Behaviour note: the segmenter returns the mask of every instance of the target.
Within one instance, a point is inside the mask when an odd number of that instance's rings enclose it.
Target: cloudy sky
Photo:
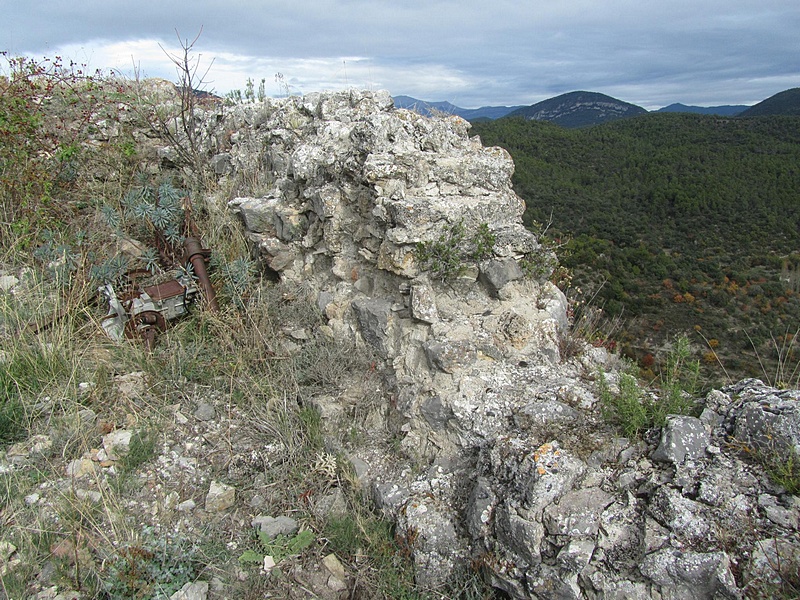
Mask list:
[[[167,54],[180,52],[179,39],[190,40],[203,28],[195,46],[203,67],[210,65],[207,88],[222,94],[232,89],[243,89],[248,77],[265,81],[267,95],[346,88],[388,89],[393,95],[403,94],[430,101],[448,101],[465,108],[493,105],[528,105],[565,92],[583,90],[600,92],[652,109],[676,102],[699,105],[753,104],[780,91],[800,85],[800,0],[393,0],[137,0],[76,0],[70,1],[0,0],[0,50],[37,57],[60,55],[95,68],[113,69],[125,76],[142,75],[177,80]],[[283,74],[283,86],[275,77]]]

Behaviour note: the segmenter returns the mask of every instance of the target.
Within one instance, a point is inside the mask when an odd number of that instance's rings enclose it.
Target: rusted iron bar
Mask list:
[[[185,257],[185,262],[191,264],[203,291],[203,297],[209,308],[214,311],[218,311],[219,309],[214,290],[208,275],[206,268],[206,261],[210,255],[210,250],[202,249],[199,238],[188,237],[184,239]]]

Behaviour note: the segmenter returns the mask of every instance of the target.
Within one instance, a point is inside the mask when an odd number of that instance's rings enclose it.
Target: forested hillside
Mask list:
[[[740,114],[740,116],[752,117],[759,116],[784,115],[800,116],[800,88],[792,88],[778,93],[753,106]]]
[[[564,243],[559,250],[562,262],[575,271],[574,285],[590,296],[600,288],[593,302],[604,307],[609,315],[623,315],[625,326],[619,335],[628,353],[647,365],[664,339],[682,331],[691,331],[709,371],[721,378],[723,366],[732,377],[754,375],[774,380],[787,379],[797,360],[789,355],[800,319],[800,118],[776,117],[733,119],[707,115],[659,113],[573,131],[543,122],[507,119],[473,125],[485,144],[504,146],[516,160],[515,187],[527,203],[526,222],[552,223],[548,232]]]

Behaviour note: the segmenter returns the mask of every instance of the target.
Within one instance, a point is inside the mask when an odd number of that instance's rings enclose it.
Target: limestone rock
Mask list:
[[[508,283],[522,278],[524,274],[521,268],[514,259],[509,258],[501,260],[493,260],[486,263],[481,270],[481,280],[488,286],[491,293],[496,296],[498,295],[500,290]]]
[[[602,513],[614,499],[600,488],[588,488],[570,491],[560,498],[557,504],[553,504],[545,508],[543,516],[543,522],[549,534],[576,537],[594,536],[598,532]]]
[[[254,250],[283,281],[297,286],[323,312],[326,323],[287,332],[287,347],[297,354],[320,333],[357,349],[369,348],[383,377],[377,419],[359,453],[361,478],[383,516],[395,520],[399,537],[405,536],[421,585],[435,587],[446,582],[475,554],[494,557],[485,564],[489,581],[513,598],[734,598],[741,594],[730,574],[735,559],[738,573],[751,561],[747,549],[761,539],[796,545],[799,508],[756,461],[742,461],[730,439],[779,454],[800,448],[799,392],[773,389],[753,379],[707,395],[701,418],[670,416],[658,445],[621,439],[604,421],[593,374],[602,369],[613,382],[616,358],[585,343],[576,357],[561,344],[570,327],[567,297],[544,277],[530,277],[519,267],[522,257],[537,257],[544,267],[551,258],[521,222],[525,204],[512,190],[513,161],[505,150],[486,147],[468,136],[469,123],[456,117],[426,118],[394,107],[386,92],[347,91],[233,106],[219,122],[230,134],[230,176],[253,182],[267,171],[268,189],[248,190],[227,205],[242,221]],[[462,276],[433,278],[417,255],[420,242],[443,246]],[[340,424],[358,391],[317,394],[324,424]],[[389,456],[374,446],[388,428],[407,457]],[[488,257],[473,258],[474,242],[487,227],[495,239]],[[341,386],[362,391],[363,374],[359,372]],[[334,494],[318,504],[322,512],[337,502]],[[341,580],[320,567],[327,584]],[[753,554],[763,566],[773,556]],[[753,565],[752,577],[768,577]]]
[[[133,432],[129,430],[120,429],[103,436],[103,445],[106,455],[109,460],[115,461],[125,456],[129,453]]]
[[[257,516],[252,521],[252,526],[258,529],[270,539],[272,539],[280,535],[290,537],[296,534],[299,529],[299,525],[296,520],[285,516],[274,517],[266,516]]]
[[[541,561],[541,547],[545,537],[545,529],[541,522],[524,518],[518,514],[518,511],[506,502],[496,511],[495,524],[497,540],[513,554],[519,557],[530,566],[538,565]]]
[[[453,521],[444,509],[431,500],[415,499],[406,504],[400,524],[401,536],[405,535],[408,544],[415,548],[414,554],[415,574],[417,582],[425,588],[434,588],[443,586],[450,578],[459,558],[463,560],[465,549],[456,532]]]
[[[679,491],[666,487],[661,487],[656,492],[649,506],[651,515],[661,524],[674,532],[677,537],[688,542],[703,543],[708,543],[715,534],[706,515],[706,510],[703,504],[682,496]]]
[[[557,563],[562,570],[573,574],[579,574],[588,566],[597,544],[592,540],[584,539],[573,539],[558,552],[557,559]]]
[[[659,586],[662,596],[666,600],[706,600],[712,598],[740,598],[741,595],[736,586],[730,567],[729,557],[723,552],[700,553],[696,552],[684,552],[668,549],[664,549],[645,557],[640,568],[642,574]]]
[[[749,590],[759,596],[768,594],[781,586],[784,581],[795,581],[797,576],[797,567],[800,563],[800,545],[784,539],[769,538],[756,541],[751,559],[746,568],[745,575]]]
[[[473,489],[468,502],[467,515],[467,526],[471,535],[475,538],[485,537],[489,524],[492,519],[495,506],[497,499],[493,491],[489,482],[485,478],[479,477]]]
[[[767,452],[785,453],[791,451],[800,456],[800,390],[777,390],[763,385],[759,380],[749,380],[746,384],[738,386],[739,396],[735,404],[740,407],[736,415],[734,434],[737,440],[756,446]]]
[[[224,175],[230,173],[233,168],[230,155],[226,153],[220,154],[211,157],[210,166],[216,175]]]
[[[600,521],[600,530],[597,540],[597,547],[603,552],[606,562],[620,568],[634,569],[639,563],[645,552],[645,535],[646,528],[644,511],[641,501],[629,493],[625,497],[619,498],[602,513]]]
[[[228,207],[233,213],[238,214],[243,221],[246,228],[249,232],[261,234],[275,234],[276,207],[279,199],[272,197],[265,198],[235,198],[228,203]],[[263,243],[261,248],[268,248],[269,246]],[[274,240],[279,244],[278,240]],[[275,253],[274,249],[271,253]]]
[[[424,399],[420,405],[420,412],[425,420],[433,430],[440,430],[444,428],[449,420],[453,415],[452,411],[442,400],[438,395]]]
[[[19,282],[18,278],[12,275],[0,275],[0,292],[8,292],[12,290]]]
[[[358,299],[353,301],[352,306],[364,340],[383,356],[387,357],[390,349],[389,334],[389,322],[391,314],[391,303],[380,299],[374,300]]]
[[[321,519],[342,518],[347,516],[348,512],[347,500],[339,487],[335,489],[318,500],[314,505],[313,512],[317,517]]]
[[[672,415],[667,418],[667,422],[662,431],[660,444],[653,455],[653,459],[668,462],[679,465],[688,460],[693,460],[703,457],[709,442],[709,437],[701,420],[693,417]]]
[[[411,287],[411,313],[414,318],[420,321],[428,323],[435,323],[439,318],[435,300],[434,292],[430,286],[425,284],[416,284]]]
[[[405,504],[409,498],[410,492],[407,487],[391,482],[385,483],[376,483],[373,488],[373,497],[376,507],[386,509],[393,512]]]
[[[72,460],[66,467],[66,475],[73,478],[81,478],[94,473],[97,468],[96,464],[90,459],[86,458]]]
[[[216,413],[213,405],[207,402],[202,402],[198,404],[198,405],[194,413],[193,412],[195,418],[201,421],[209,421],[215,419]]]
[[[216,481],[212,481],[208,492],[205,499],[205,510],[209,512],[221,512],[231,507],[235,501],[236,491],[234,487]]]
[[[207,596],[208,596],[209,586],[208,582],[201,582],[199,581],[186,583],[181,589],[170,596],[170,600],[206,600]]]
[[[344,567],[335,554],[332,553],[325,556],[322,561],[324,566],[337,581],[333,582],[335,586],[331,586],[330,580],[328,586],[339,590],[344,589],[340,585],[346,585],[346,572]]]
[[[477,352],[474,344],[467,340],[460,340],[452,341],[448,340],[441,342],[433,342],[426,344],[425,349],[431,363],[445,373],[453,373],[458,370],[471,365],[477,358]]]

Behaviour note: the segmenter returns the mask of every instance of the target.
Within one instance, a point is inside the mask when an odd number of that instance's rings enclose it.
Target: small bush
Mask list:
[[[247,298],[256,279],[256,263],[248,257],[240,257],[230,261],[225,260],[218,252],[211,255],[211,268],[214,274],[212,280],[221,284],[220,300],[226,300],[238,309],[244,310]]]
[[[69,211],[62,200],[55,201],[54,196],[59,190],[74,183],[77,172],[77,161],[83,152],[82,143],[97,115],[100,98],[98,87],[102,82],[98,74],[87,75],[77,63],[63,64],[60,58],[38,61],[1,52],[0,58],[5,64],[6,77],[0,79],[0,167],[0,246],[24,249],[30,245],[41,230],[63,220]]]
[[[612,392],[602,372],[599,379],[600,396],[603,409],[607,418],[622,428],[625,434],[630,437],[636,437],[654,425],[652,410],[653,400],[647,397],[647,392],[640,387],[635,376],[628,372],[624,372],[619,375],[618,389],[616,393]]]
[[[156,454],[156,444],[155,437],[152,432],[145,430],[139,430],[133,434],[130,441],[128,453],[119,459],[119,465],[123,473],[134,471],[143,464],[154,458]]]
[[[175,187],[169,179],[156,183],[150,180],[148,176],[140,173],[138,185],[133,187],[125,194],[120,203],[121,211],[107,204],[100,208],[101,215],[106,224],[119,235],[130,235],[136,239],[147,240],[152,244],[138,259],[141,265],[130,265],[122,255],[111,256],[103,263],[93,268],[93,277],[100,282],[114,282],[132,266],[143,267],[152,272],[158,271],[159,262],[164,262],[166,267],[172,267],[173,263],[180,262],[183,252],[182,243],[189,233],[189,195],[186,190]]]
[[[652,392],[641,387],[631,370],[620,373],[617,392],[612,392],[602,372],[599,379],[599,388],[601,401],[606,417],[620,427],[627,436],[635,437],[654,427],[662,427],[666,422],[666,417],[671,414],[688,415],[692,414],[696,407],[693,396],[697,391],[697,385],[699,374],[699,361],[691,360],[688,339],[680,336],[676,341],[666,360],[656,383],[656,391]]]
[[[556,270],[558,266],[558,259],[553,251],[546,247],[542,247],[538,250],[526,254],[520,264],[525,274],[530,278],[539,281],[545,281],[549,280]]]
[[[456,279],[466,271],[468,263],[489,259],[493,255],[496,237],[485,223],[480,225],[472,238],[468,240],[466,229],[462,220],[448,227],[435,241],[417,243],[415,256],[422,270],[427,271],[436,279],[443,281]]]
[[[456,278],[463,273],[466,267],[464,263],[464,255],[461,247],[464,242],[465,234],[464,224],[459,222],[453,225],[435,241],[417,243],[416,256],[422,269],[430,272],[433,277],[443,281]]]
[[[796,495],[800,495],[800,456],[793,448],[789,448],[786,453],[772,453],[765,455],[763,459],[768,473],[773,481],[783,487],[790,493]]]
[[[109,562],[111,568],[103,577],[104,587],[110,599],[166,599],[179,590],[187,583],[195,579],[202,568],[196,548],[181,541],[170,538],[157,538],[151,529],[145,528],[141,540],[124,545],[115,554]]]
[[[475,238],[475,247],[471,254],[472,257],[476,260],[485,260],[491,258],[494,252],[494,248],[496,241],[496,235],[492,233],[486,223],[483,223],[479,225]]]

